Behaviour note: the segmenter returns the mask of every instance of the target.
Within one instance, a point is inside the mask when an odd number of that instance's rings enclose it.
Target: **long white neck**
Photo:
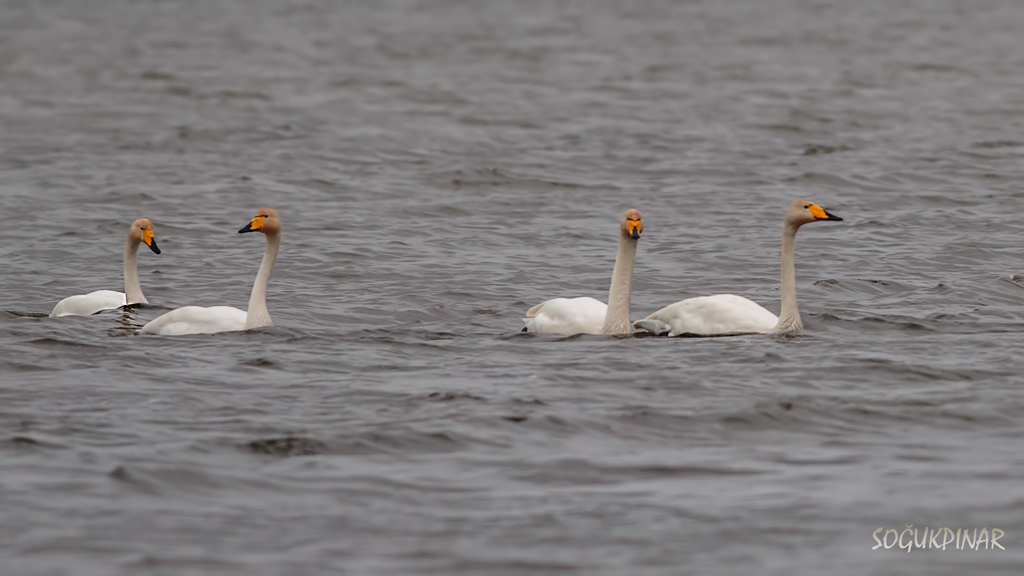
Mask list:
[[[137,264],[137,254],[140,241],[129,236],[125,245],[123,259],[123,272],[126,300],[126,304],[148,303],[142,291],[138,277]]]
[[[280,244],[280,233],[267,236],[266,249],[252,290],[247,310],[246,329],[273,325],[266,303],[266,293],[272,271],[278,252]]]
[[[787,332],[799,330],[803,327],[801,317],[797,306],[795,269],[794,262],[794,247],[795,237],[798,227],[788,221],[784,224],[781,245],[781,307],[779,321],[776,327],[776,332]]]
[[[601,331],[604,334],[630,334],[632,330],[629,318],[629,311],[631,283],[637,245],[638,241],[626,235],[621,234],[608,297],[608,306],[605,321]]]

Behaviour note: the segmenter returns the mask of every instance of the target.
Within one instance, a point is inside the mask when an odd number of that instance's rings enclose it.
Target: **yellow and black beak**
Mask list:
[[[828,212],[823,209],[815,204],[812,204],[810,207],[811,214],[818,220],[842,221],[843,219]]]
[[[631,238],[634,239],[639,239],[642,229],[641,222],[638,220],[627,220],[627,229]]]
[[[144,230],[142,236],[143,234],[143,241],[154,253],[158,254],[162,253],[160,249],[157,245],[154,234],[152,230]]]
[[[245,233],[259,231],[262,227],[265,216],[255,216],[251,221],[251,222],[244,227],[239,230],[238,233]]]

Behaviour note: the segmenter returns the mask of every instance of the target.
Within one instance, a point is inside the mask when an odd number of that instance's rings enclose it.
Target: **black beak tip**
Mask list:
[[[161,251],[154,239],[149,246],[152,251],[156,254],[161,254]]]
[[[826,214],[828,218],[827,219],[831,221],[843,221],[843,218],[834,215],[827,212],[826,213]]]
[[[246,226],[239,230],[238,229],[238,233],[243,233],[252,232],[251,224],[247,224]]]
[[[640,237],[640,233],[638,229],[634,228],[631,232],[630,237],[633,239],[639,239]]]

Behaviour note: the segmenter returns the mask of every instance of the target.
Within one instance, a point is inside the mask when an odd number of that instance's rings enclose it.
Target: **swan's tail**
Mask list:
[[[542,303],[532,307],[527,311],[525,316],[522,320],[526,326],[522,330],[522,332],[529,332],[530,327],[534,321],[537,314],[541,309],[547,302],[546,301]]]
[[[664,336],[670,334],[672,330],[671,326],[668,324],[659,320],[647,318],[649,319],[638,320],[633,323],[634,328],[645,331],[656,336]]]

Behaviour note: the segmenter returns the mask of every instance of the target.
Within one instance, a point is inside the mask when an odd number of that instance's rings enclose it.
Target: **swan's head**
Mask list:
[[[274,209],[268,208],[263,208],[257,212],[249,224],[248,224],[237,232],[241,233],[254,232],[259,231],[269,236],[279,233],[281,228],[281,222],[277,213]]]
[[[149,219],[145,218],[138,218],[131,226],[129,237],[132,241],[144,243],[156,254],[162,253],[155,240],[153,225]]]
[[[798,226],[808,223],[822,220],[837,221],[842,221],[843,219],[828,212],[816,204],[812,202],[804,200],[797,200],[792,202],[786,214],[786,222]]]
[[[640,212],[634,209],[630,209],[625,212],[621,224],[621,231],[624,236],[629,237],[635,240],[640,238],[640,236],[643,230],[643,225]]]

